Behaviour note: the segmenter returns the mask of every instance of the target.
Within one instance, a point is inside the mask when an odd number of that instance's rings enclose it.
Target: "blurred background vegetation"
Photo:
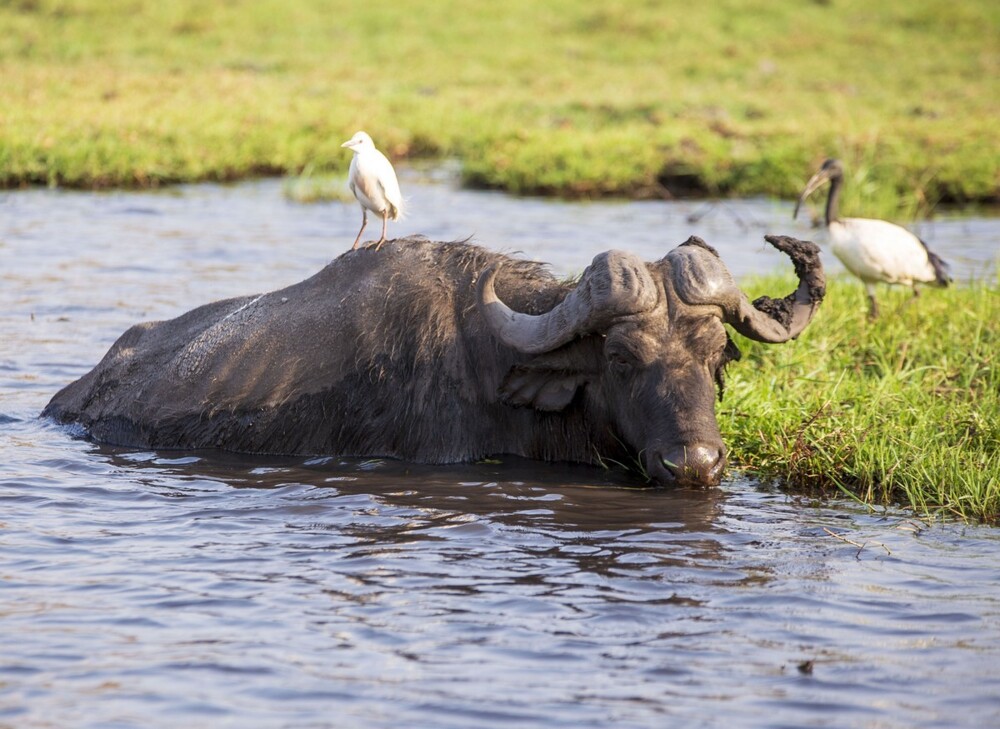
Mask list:
[[[338,146],[360,127],[392,158],[458,158],[467,184],[530,194],[651,197],[694,194],[794,196],[824,156],[840,156],[849,169],[843,208],[847,214],[911,218],[942,202],[994,204],[1000,201],[1000,4],[994,0],[721,0],[707,4],[667,0],[506,0],[502,3],[400,0],[391,3],[314,0],[4,0],[0,5],[0,186],[42,184],[92,188],[154,186],[178,182],[345,170],[351,156]]]

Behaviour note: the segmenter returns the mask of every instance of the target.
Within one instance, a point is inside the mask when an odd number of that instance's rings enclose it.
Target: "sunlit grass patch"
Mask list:
[[[346,171],[351,156],[338,145],[362,127],[391,158],[460,158],[468,183],[513,191],[570,196],[761,195],[793,197],[823,157],[839,156],[847,167],[844,214],[908,220],[942,202],[996,201],[1000,196],[995,120],[1000,116],[1000,70],[991,28],[1000,27],[1000,5],[987,0],[803,3],[790,0],[701,4],[508,0],[500,6],[454,2],[371,4],[265,0],[252,3],[136,3],[125,0],[33,0],[0,4],[0,185],[53,184],[78,187],[145,186],[272,174],[294,175],[311,163],[317,170]]]
[[[995,282],[978,282],[942,290],[927,290],[915,301],[907,290],[880,291],[884,315],[873,323],[866,319],[863,289],[854,279],[836,278],[830,282],[828,296],[810,327],[796,342],[778,347],[739,340],[745,359],[732,367],[726,398],[718,413],[731,462],[766,480],[774,479],[793,488],[848,493],[872,504],[904,503],[921,513],[947,512],[964,518],[994,521],[1000,518],[1000,289]],[[748,290],[770,291],[795,285],[789,280],[768,279],[748,283]]]

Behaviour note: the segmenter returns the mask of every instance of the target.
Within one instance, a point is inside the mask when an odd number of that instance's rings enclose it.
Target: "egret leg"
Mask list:
[[[375,250],[378,251],[383,243],[386,241],[387,225],[388,209],[382,213],[382,229],[381,236],[379,240],[375,246]]]
[[[367,224],[367,210],[364,208],[362,208],[363,214],[363,219],[361,228],[353,244],[352,249],[353,250],[357,249],[362,234]]]

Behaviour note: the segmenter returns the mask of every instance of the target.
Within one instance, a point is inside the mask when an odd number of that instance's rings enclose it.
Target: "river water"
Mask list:
[[[361,215],[354,204],[300,205],[283,200],[279,181],[191,187],[156,193],[100,194],[34,190],[0,195],[0,727],[820,727],[983,727],[1000,725],[1000,531],[984,526],[923,522],[900,510],[870,512],[850,502],[789,496],[737,475],[712,490],[645,489],[619,473],[514,460],[465,466],[420,467],[384,460],[256,458],[209,452],[146,452],[97,446],[36,417],[54,392],[92,367],[119,334],[136,321],[172,317],[209,300],[279,288],[308,276],[351,244]],[[618,246],[655,259],[694,232],[718,248],[737,276],[785,265],[761,243],[764,232],[811,235],[804,224],[790,224],[790,204],[766,201],[566,203],[467,191],[412,176],[403,179],[412,212],[390,234],[424,233],[435,239],[467,238],[552,263],[558,273],[580,272],[596,252]],[[955,217],[926,224],[920,232],[962,278],[984,274],[997,260],[1000,220]]]

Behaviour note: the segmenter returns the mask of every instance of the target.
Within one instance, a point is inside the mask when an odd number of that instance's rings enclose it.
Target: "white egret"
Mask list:
[[[870,306],[869,317],[877,318],[879,310],[875,295],[875,284],[879,282],[910,286],[918,296],[917,283],[947,286],[950,281],[947,271],[947,264],[931,251],[921,239],[900,226],[879,219],[841,218],[838,214],[839,195],[843,180],[843,167],[838,159],[826,159],[816,174],[810,179],[796,204],[793,219],[797,217],[800,206],[809,195],[829,180],[830,186],[825,213],[825,223],[829,232],[832,251],[848,270],[864,283]]]
[[[391,163],[375,146],[370,136],[365,131],[358,131],[351,139],[340,146],[353,150],[354,154],[349,168],[349,187],[362,207],[363,217],[362,225],[352,247],[356,250],[362,234],[367,224],[367,213],[370,211],[382,217],[382,227],[381,236],[375,246],[376,252],[385,241],[388,219],[397,220],[402,216],[403,202],[397,178]]]

